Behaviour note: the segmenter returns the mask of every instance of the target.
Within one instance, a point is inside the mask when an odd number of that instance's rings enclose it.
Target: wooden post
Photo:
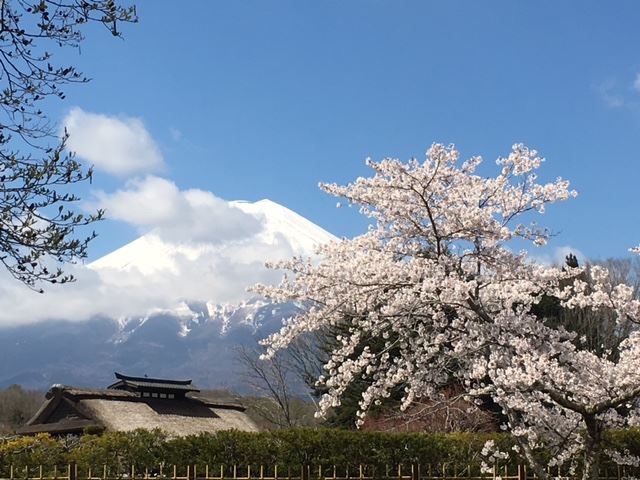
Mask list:
[[[518,480],[526,480],[526,469],[525,465],[518,464]]]

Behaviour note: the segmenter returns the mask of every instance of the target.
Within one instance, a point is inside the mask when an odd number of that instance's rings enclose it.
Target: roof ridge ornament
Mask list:
[[[118,372],[114,372],[115,377],[120,380],[127,381],[151,382],[156,383],[162,383],[180,385],[192,385],[192,379],[182,380],[166,379],[160,378],[156,378],[148,377],[145,373],[144,377],[131,376],[122,374]]]

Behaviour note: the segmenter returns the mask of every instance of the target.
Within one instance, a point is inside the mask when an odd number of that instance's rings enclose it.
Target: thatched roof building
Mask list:
[[[46,432],[53,434],[80,434],[90,429],[113,431],[128,431],[140,428],[150,429],[159,428],[171,435],[178,436],[232,429],[247,431],[257,431],[258,427],[246,414],[243,406],[227,402],[219,403],[198,395],[199,390],[188,380],[181,381],[127,376],[116,373],[117,382],[105,389],[88,389],[59,385],[55,385],[46,393],[46,401],[39,410],[17,433],[31,434]]]

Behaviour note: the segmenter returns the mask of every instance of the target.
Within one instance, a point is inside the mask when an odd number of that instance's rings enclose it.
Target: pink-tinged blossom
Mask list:
[[[535,316],[532,309],[543,296],[557,298],[562,307],[613,313],[620,325],[640,322],[640,305],[629,286],[613,284],[606,268],[562,269],[532,263],[524,252],[513,252],[508,243],[515,238],[543,246],[550,233],[529,219],[544,212],[548,205],[577,196],[564,179],[539,184],[536,172],[544,160],[535,151],[517,143],[507,157],[496,160],[499,171],[495,177],[483,178],[475,172],[482,161],[477,156],[459,165],[459,154],[454,147],[435,144],[428,150],[425,161],[367,160],[374,174],[345,186],[322,184],[320,188],[355,205],[375,223],[368,232],[355,238],[337,241],[319,248],[320,262],[297,258],[273,265],[291,272],[278,286],[256,285],[253,290],[276,301],[299,301],[309,306],[306,312],[286,321],[281,330],[264,341],[269,355],[285,347],[299,335],[337,325],[349,332],[338,339],[320,380],[328,390],[319,403],[320,415],[340,404],[341,396],[353,382],[364,377],[369,385],[361,396],[358,424],[371,406],[401,387],[405,393],[402,409],[418,398],[437,397],[442,386],[455,377],[470,400],[490,397],[502,408],[506,421],[504,428],[514,434],[518,453],[525,457],[540,478],[549,478],[534,454],[541,447],[551,454],[550,464],[575,469],[582,460],[584,479],[596,478],[599,458],[605,456],[614,461],[632,462],[627,452],[607,453],[601,434],[606,429],[640,424],[640,334],[634,330],[620,345],[615,355],[601,356],[580,347],[575,334]],[[503,459],[509,454],[488,443],[482,451],[489,460]]]

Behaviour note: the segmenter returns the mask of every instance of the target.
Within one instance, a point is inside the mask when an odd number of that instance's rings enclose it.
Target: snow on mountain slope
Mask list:
[[[231,202],[232,205],[259,218],[264,218],[264,229],[260,235],[263,240],[269,243],[274,243],[279,235],[284,235],[296,254],[311,255],[317,245],[336,240],[335,236],[298,214],[268,199],[264,199],[254,203],[238,201]]]
[[[313,256],[315,245],[335,240],[333,235],[292,211],[269,200],[254,202],[228,202],[218,199],[200,203],[195,217],[193,208],[188,222],[164,223],[134,241],[87,265],[68,265],[65,271],[77,277],[77,282],[47,289],[46,294],[35,296],[16,281],[0,282],[0,326],[25,324],[51,320],[82,321],[97,317],[113,319],[124,325],[130,319],[143,319],[155,314],[171,312],[186,322],[183,330],[186,334],[193,316],[210,317],[209,308],[195,305],[235,305],[252,299],[246,288],[256,283],[276,283],[282,278],[282,272],[265,268],[265,262],[289,258],[294,255]]]
[[[177,257],[183,257],[194,262],[206,255],[219,255],[239,263],[244,264],[258,260],[267,261],[286,257],[286,251],[296,255],[313,255],[316,246],[337,239],[333,235],[305,218],[287,208],[269,200],[265,199],[254,203],[239,201],[230,202],[231,206],[235,207],[253,216],[262,223],[262,230],[252,237],[220,245],[200,244],[178,244],[162,240],[153,233],[147,234],[111,253],[89,264],[89,268],[99,271],[106,269],[131,270],[135,268],[144,275],[149,275],[166,270],[175,273],[179,272]]]
[[[269,200],[262,200],[254,203],[239,201],[228,203],[231,207],[255,218],[262,227],[255,233],[248,237],[220,243],[178,243],[161,238],[157,233],[151,232],[88,265],[90,269],[99,275],[103,283],[128,289],[126,295],[136,291],[136,295],[148,297],[146,310],[120,311],[119,316],[122,332],[127,332],[128,319],[135,317],[136,324],[144,324],[151,315],[171,315],[181,322],[181,335],[187,336],[196,322],[216,319],[226,326],[230,321],[253,323],[252,315],[265,305],[247,294],[246,288],[257,282],[276,282],[282,273],[265,268],[265,262],[288,258],[294,255],[313,256],[317,245],[337,239],[333,235],[291,210]]]

